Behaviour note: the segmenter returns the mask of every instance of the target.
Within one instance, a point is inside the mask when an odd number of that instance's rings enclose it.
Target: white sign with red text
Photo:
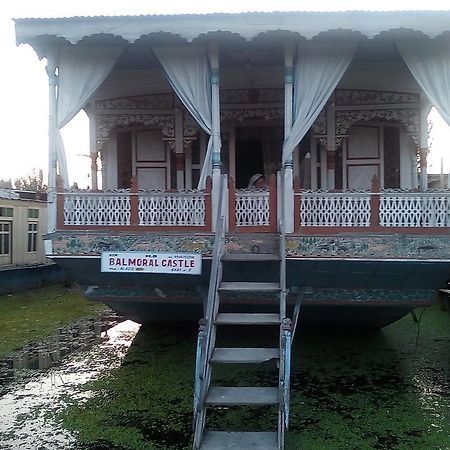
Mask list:
[[[102,252],[101,259],[101,272],[126,272],[149,273],[183,274],[196,275],[200,275],[202,266],[202,258],[200,254],[194,253],[170,253],[148,252]]]

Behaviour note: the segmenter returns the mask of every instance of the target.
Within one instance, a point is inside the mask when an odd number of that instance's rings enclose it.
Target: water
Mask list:
[[[418,324],[409,316],[379,331],[359,330],[303,329],[300,322],[293,349],[290,429],[286,437],[286,450],[406,450],[450,450],[450,314],[436,306],[417,313],[421,320]],[[108,338],[94,344],[90,349],[66,357],[61,365],[45,371],[23,371],[0,400],[0,449],[48,450],[69,449],[143,449],[186,450],[191,449],[192,427],[192,403],[196,326],[148,325],[140,327],[132,322],[123,322],[109,331]],[[237,429],[272,429],[277,424],[272,411],[261,412],[250,408],[242,412],[229,408],[221,408],[211,415],[211,425],[224,425]],[[277,375],[276,365],[268,363],[252,372],[243,367],[224,367],[214,373],[215,379],[225,385],[252,383],[262,385],[272,385]],[[261,346],[268,346],[277,333],[229,330],[218,338],[227,346],[250,344],[256,338]],[[54,416],[61,411],[76,434],[64,429]]]
[[[76,439],[74,434],[62,428],[55,418],[54,414],[62,410],[69,404],[84,402],[90,395],[90,391],[82,389],[86,383],[119,366],[139,329],[140,325],[130,321],[124,321],[109,329],[106,334],[101,336],[101,341],[93,345],[90,349],[73,354],[65,359],[63,364],[44,371],[32,371],[28,370],[18,371],[16,378],[6,394],[0,397],[0,449],[11,450],[54,450],[76,448]]]

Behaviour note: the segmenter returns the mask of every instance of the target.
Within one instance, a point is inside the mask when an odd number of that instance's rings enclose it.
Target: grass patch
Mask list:
[[[64,326],[80,318],[95,315],[105,308],[102,304],[87,301],[77,288],[65,288],[61,284],[48,287],[27,291],[10,295],[0,295],[0,357],[19,349],[29,343],[37,342],[54,333],[59,327]]]
[[[286,435],[286,450],[353,450],[393,449],[442,450],[450,448],[450,315],[435,306],[426,309],[421,318],[420,330],[410,315],[381,331],[303,330],[300,325],[293,350],[290,432]],[[93,391],[93,397],[82,404],[74,404],[64,412],[64,425],[77,432],[81,446],[86,449],[145,450],[186,450],[191,448],[192,428],[192,404],[196,327],[160,326],[142,326],[121,367],[85,387]],[[239,430],[274,430],[273,411],[256,412],[250,408],[217,409],[209,418],[211,428],[225,426]],[[242,384],[272,385],[278,371],[268,365],[251,372],[242,366],[225,366],[214,372],[215,379],[223,385]],[[256,337],[259,341],[268,338],[261,333],[250,334],[230,331],[221,345],[239,345]]]

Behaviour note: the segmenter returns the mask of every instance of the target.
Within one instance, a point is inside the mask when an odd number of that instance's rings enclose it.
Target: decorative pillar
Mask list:
[[[420,170],[419,177],[419,189],[422,190],[427,190],[428,186],[427,173],[427,157],[429,150],[428,148],[420,148],[419,151],[419,166]]]
[[[326,112],[327,116],[327,155],[326,162],[327,166],[326,171],[327,176],[326,179],[327,189],[331,190],[335,189],[335,180],[336,158],[336,150],[335,109],[335,94],[333,93],[328,103]]]
[[[97,160],[99,153],[97,146],[96,128],[95,119],[90,106],[86,111],[88,116],[89,122],[89,144],[91,164],[91,187],[93,191],[98,190],[98,169]]]
[[[53,233],[56,229],[56,222],[57,218],[56,209],[56,189],[57,167],[56,130],[56,93],[57,81],[55,56],[52,54],[47,56],[47,63],[46,70],[49,82],[49,105],[48,128],[49,145],[48,150],[48,183],[47,206],[48,223],[47,228],[48,233]]]
[[[292,128],[293,114],[293,93],[294,71],[293,63],[294,53],[294,40],[289,40],[286,45],[285,50],[285,56],[284,60],[285,66],[284,87],[285,91],[284,114],[284,141],[288,139]],[[292,155],[284,162],[282,177],[282,187],[284,190],[284,201],[282,204],[281,213],[285,228],[285,232],[292,232],[294,227],[294,203],[293,180],[293,161]]]
[[[97,152],[95,153],[90,153],[91,165],[91,182],[92,186],[91,187],[93,191],[97,191],[98,189],[98,180],[97,176],[98,172],[98,167],[97,162],[98,154]]]
[[[213,224],[213,228],[215,228],[217,216],[219,212],[217,209],[219,202],[219,189],[221,173],[221,151],[220,128],[220,109],[219,86],[219,56],[218,47],[216,42],[211,42],[208,48],[208,52],[211,70],[211,95],[212,121],[211,126],[212,148],[212,184]]]
[[[423,190],[427,190],[428,186],[427,163],[427,157],[429,145],[428,144],[428,115],[430,111],[432,106],[425,94],[422,91],[420,101],[421,104],[420,109],[420,125],[419,160],[419,166],[420,170],[419,179],[419,189]]]
[[[183,143],[184,128],[183,123],[183,112],[180,101],[177,98],[176,102],[175,113],[175,152],[176,186],[177,190],[181,190],[185,189],[185,163]]]

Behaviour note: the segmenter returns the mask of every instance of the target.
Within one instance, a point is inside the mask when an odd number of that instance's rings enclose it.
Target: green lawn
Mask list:
[[[54,333],[58,328],[82,317],[88,317],[99,313],[105,307],[101,304],[90,302],[84,299],[77,288],[65,288],[61,284],[43,288],[10,295],[0,295],[0,357],[10,352],[19,349],[30,342],[37,342]]]

